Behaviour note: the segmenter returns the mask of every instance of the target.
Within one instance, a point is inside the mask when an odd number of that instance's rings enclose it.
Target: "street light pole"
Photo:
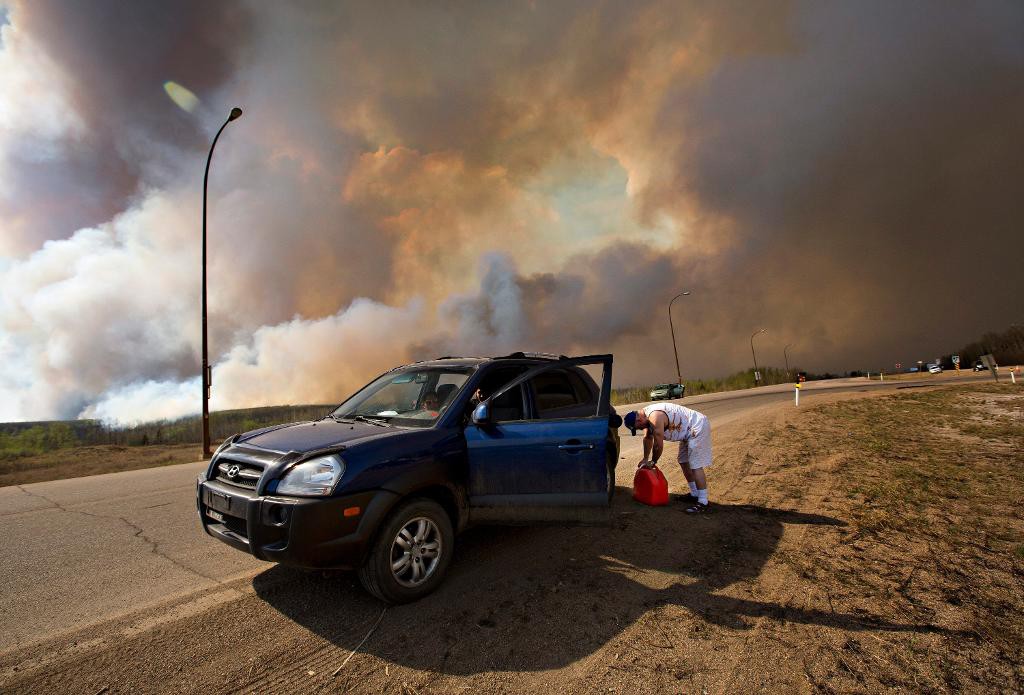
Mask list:
[[[754,350],[753,339],[756,335],[767,332],[765,331],[767,330],[762,328],[752,334],[750,338],[750,342],[754,365],[755,387],[757,386],[759,381],[761,381],[759,373],[758,366],[756,360],[756,354]]]
[[[788,349],[791,345],[790,343],[784,347],[784,357],[786,369],[787,379],[791,379],[789,367],[788,362]]]
[[[209,414],[209,403],[211,386],[210,369],[208,361],[207,304],[207,190],[209,170],[214,149],[221,134],[228,123],[242,116],[242,110],[236,106],[231,111],[227,119],[217,132],[212,142],[205,168],[203,187],[202,234],[202,390],[203,458],[209,458],[211,454],[210,445]]]
[[[668,304],[668,314],[673,345],[675,360],[677,371],[677,384],[682,384],[681,373],[679,362],[673,323],[672,318],[672,304],[678,299],[683,296],[688,296],[692,293],[689,291],[685,291],[676,295]]]

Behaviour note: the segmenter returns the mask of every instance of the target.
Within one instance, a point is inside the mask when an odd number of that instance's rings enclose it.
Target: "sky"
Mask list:
[[[645,384],[674,379],[667,300],[689,290],[673,307],[683,378],[719,376],[750,367],[752,332],[760,363],[781,366],[786,345],[791,362],[811,371],[880,370],[948,354],[984,332],[1022,322],[1024,182],[1024,5],[1015,0],[871,2],[661,2],[331,3],[0,0],[0,421],[95,417],[122,424],[199,412],[201,180],[210,142],[234,105],[245,113],[227,126],[217,146],[209,181],[209,281],[212,408],[338,402],[378,374],[400,363],[444,355],[495,355],[520,350],[576,354],[613,352],[616,385]]]

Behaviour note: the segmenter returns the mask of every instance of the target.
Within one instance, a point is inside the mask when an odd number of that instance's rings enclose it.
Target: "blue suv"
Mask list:
[[[571,358],[525,352],[494,358],[440,358],[396,368],[378,377],[320,420],[281,425],[233,436],[221,444],[197,482],[197,507],[205,532],[260,559],[302,567],[356,569],[364,587],[382,600],[394,603],[414,601],[438,587],[453,556],[455,534],[471,523],[586,522],[606,521],[614,486],[621,419],[610,405],[612,355]]]

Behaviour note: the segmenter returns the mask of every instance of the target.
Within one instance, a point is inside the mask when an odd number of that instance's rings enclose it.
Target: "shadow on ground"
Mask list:
[[[699,633],[711,624],[739,630],[749,629],[760,615],[792,622],[831,626],[847,630],[942,631],[934,626],[890,623],[867,616],[789,608],[777,602],[735,598],[718,593],[736,583],[755,579],[776,550],[786,527],[795,524],[822,527],[805,529],[809,535],[845,522],[828,517],[747,505],[716,505],[714,514],[696,517],[685,514],[680,503],[657,509],[633,504],[623,488],[618,489],[612,527],[560,528],[519,528],[477,527],[462,535],[447,579],[436,593],[414,604],[389,608],[375,634],[359,649],[397,665],[463,675],[496,670],[533,671],[560,668],[592,653],[661,606],[682,606],[699,619],[686,618],[691,632]],[[384,605],[364,593],[351,573],[307,573],[276,565],[253,579],[256,594],[276,610],[343,649],[354,649],[380,616]],[[662,633],[650,646],[671,647]],[[660,634],[656,626],[641,632],[646,638]]]

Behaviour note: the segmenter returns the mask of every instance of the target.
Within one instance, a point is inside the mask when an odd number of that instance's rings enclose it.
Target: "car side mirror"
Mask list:
[[[472,415],[472,419],[473,423],[479,426],[489,424],[490,420],[489,405],[485,402],[477,405],[474,409]]]

